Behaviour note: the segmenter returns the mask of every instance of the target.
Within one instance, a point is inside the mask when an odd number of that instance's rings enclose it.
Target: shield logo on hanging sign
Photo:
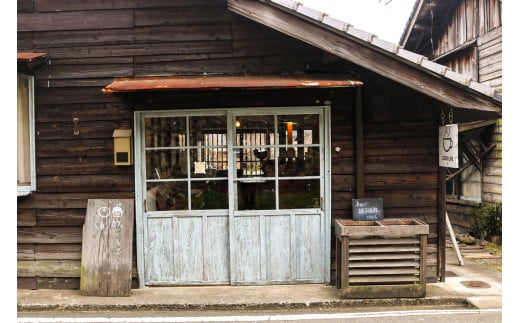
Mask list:
[[[454,168],[459,168],[458,153],[458,124],[447,124],[449,125],[439,127],[439,166],[443,167]]]

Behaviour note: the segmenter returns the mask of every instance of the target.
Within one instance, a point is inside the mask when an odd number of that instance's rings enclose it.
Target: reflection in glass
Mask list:
[[[278,128],[280,144],[278,163],[279,177],[306,176],[319,176],[319,147],[309,147],[309,145],[318,145],[320,141],[319,134],[319,115],[314,114],[302,115],[280,115],[278,118]]]
[[[275,187],[275,181],[254,180],[249,181],[238,182],[238,210],[259,210],[274,209],[276,208]]]
[[[319,135],[319,115],[315,114],[310,114],[306,115],[282,115],[278,116],[278,129],[280,136],[280,144],[296,144],[300,145],[305,144],[319,144],[320,140]]]
[[[157,183],[147,183],[146,204],[146,211],[155,211],[178,210],[188,210],[188,195],[187,182],[181,182]]]
[[[186,117],[157,117],[155,118],[145,118],[145,145],[147,148],[154,147],[186,147]]]
[[[320,164],[319,147],[289,147],[287,148],[280,148],[279,155],[279,176],[283,177],[294,176],[320,176]]]
[[[219,209],[228,209],[228,201],[229,197],[228,192],[228,182],[221,180],[219,181],[193,181],[191,184],[191,209],[196,210]]]
[[[146,151],[146,169],[147,179],[160,179],[185,178],[187,177],[187,173],[186,150],[174,149],[164,149],[162,150],[150,150]]]
[[[305,208],[318,208],[320,203],[320,147],[319,114],[284,114],[282,115],[264,115],[236,116],[232,123],[235,133],[232,146],[228,139],[227,116],[207,116],[153,117],[145,119],[145,147],[147,190],[147,211],[228,209],[229,194],[227,178],[236,178],[236,206],[238,210],[259,210]],[[233,168],[237,174],[228,174],[229,161],[228,156],[230,146],[233,150]]]
[[[235,123],[237,137],[235,139],[235,145],[244,146],[267,145],[274,144],[274,116],[238,116]]]
[[[318,178],[314,180],[291,180],[279,181],[279,204],[280,209],[305,208],[320,208],[320,182]]]
[[[192,178],[204,178],[223,177],[227,177],[227,148],[217,147],[200,147],[202,148],[190,149],[190,170]]]
[[[275,145],[274,124],[274,116],[241,116],[236,119],[235,125],[236,129],[235,145],[244,147],[236,149],[236,166],[239,177],[244,176],[267,176],[263,165],[269,160],[274,160],[274,152],[276,151],[268,146]]]
[[[227,132],[227,116],[194,116],[189,118],[189,127],[190,145],[195,146],[199,145],[206,146],[226,146],[227,142],[226,138]]]

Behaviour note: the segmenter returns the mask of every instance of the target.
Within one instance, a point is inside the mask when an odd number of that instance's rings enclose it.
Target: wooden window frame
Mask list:
[[[24,140],[29,140],[29,152],[28,161],[22,161],[25,163],[29,163],[30,165],[29,183],[24,185],[17,184],[17,196],[24,196],[29,195],[36,190],[36,178],[35,155],[35,129],[34,106],[34,76],[22,73],[17,73],[17,91],[19,94],[18,83],[18,77],[22,78],[27,87],[27,96],[28,122],[27,126],[29,131],[29,137]],[[20,158],[24,158],[22,154],[17,149],[17,169],[18,167],[18,162]],[[19,144],[19,140],[22,140],[17,133],[17,148]],[[18,174],[16,179],[19,179]]]
[[[482,189],[483,181],[482,177],[483,169],[483,161],[486,157],[496,146],[496,144],[487,145],[490,130],[496,121],[491,121],[470,123],[459,126],[459,159],[462,163],[459,169],[448,169],[448,173],[446,179],[446,187],[448,193],[449,186],[453,186],[453,192],[447,194],[447,196],[462,201],[468,201],[480,203],[482,200]],[[480,175],[479,189],[480,191],[480,197],[477,198],[464,195],[463,184],[466,180],[466,176],[471,168]]]

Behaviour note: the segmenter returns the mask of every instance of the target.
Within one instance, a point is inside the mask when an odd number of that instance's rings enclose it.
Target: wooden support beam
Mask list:
[[[462,150],[466,155],[467,157],[471,162],[479,171],[480,172],[482,172],[482,168],[481,161],[479,157],[472,148],[468,141],[463,141],[462,144]]]
[[[355,101],[355,130],[356,134],[355,137],[356,145],[355,143],[356,155],[356,186],[357,198],[360,199],[364,198],[365,193],[364,176],[364,147],[363,124],[363,112],[362,95],[362,91],[360,87],[356,88]]]
[[[438,203],[437,238],[437,275],[440,279],[441,282],[445,282],[446,274],[445,272],[446,268],[446,200],[446,167],[439,167],[438,176],[439,181],[438,194]]]

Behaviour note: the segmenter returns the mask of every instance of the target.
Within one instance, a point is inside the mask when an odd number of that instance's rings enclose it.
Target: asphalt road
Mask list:
[[[224,312],[135,312],[111,312],[95,313],[91,312],[61,313],[32,313],[26,312],[18,314],[17,323],[132,323],[169,323],[222,322],[289,322],[314,323],[321,322],[334,323],[338,322],[381,323],[412,323],[421,322],[444,323],[448,322],[481,323],[489,323],[502,322],[502,311],[498,309],[426,309],[422,310],[374,311],[352,312],[328,309],[321,311],[304,311],[300,310],[279,312],[240,311]]]

